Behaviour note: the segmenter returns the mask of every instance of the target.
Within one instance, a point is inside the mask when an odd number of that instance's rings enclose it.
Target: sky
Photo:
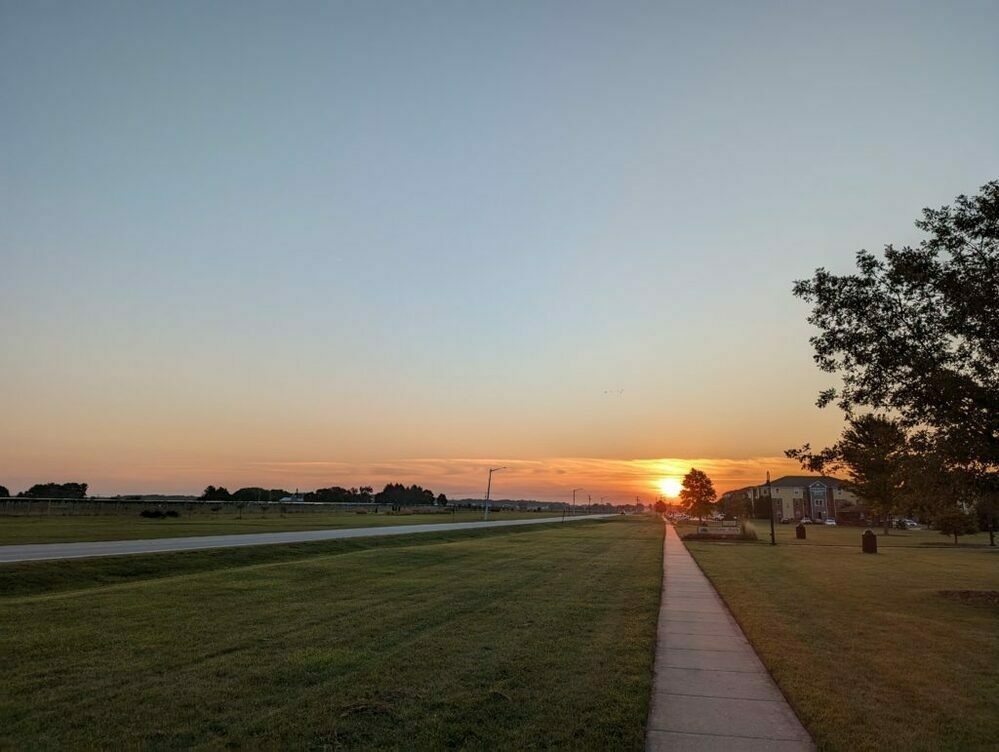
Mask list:
[[[660,480],[700,467],[722,491],[795,470],[783,449],[832,442],[843,425],[839,413],[813,406],[819,390],[837,383],[812,363],[806,305],[792,296],[791,285],[820,266],[847,273],[857,249],[918,242],[918,212],[976,190],[999,173],[999,5],[993,2],[696,3],[592,2],[59,3],[0,0],[0,482],[15,492],[39,481],[87,481],[93,493],[198,492],[206,485],[300,487],[414,482],[457,497],[483,495],[489,466],[510,468],[494,476],[493,497],[567,500],[575,487],[594,500],[654,500]]]

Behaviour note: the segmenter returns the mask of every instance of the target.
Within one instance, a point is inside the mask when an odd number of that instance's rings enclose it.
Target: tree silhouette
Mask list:
[[[856,255],[857,273],[839,276],[819,268],[811,279],[795,282],[794,294],[813,305],[808,321],[820,330],[811,340],[820,369],[841,375],[842,387],[821,392],[818,405],[838,404],[850,418],[861,407],[897,414],[901,427],[922,431],[936,454],[947,459],[948,468],[961,470],[973,480],[978,500],[994,504],[999,492],[999,180],[984,184],[976,197],[958,196],[953,206],[925,210],[916,227],[929,235],[915,247],[885,246],[883,259],[863,250]]]
[[[46,483],[34,485],[26,491],[20,492],[17,497],[29,498],[70,499],[86,499],[88,484],[84,483]]]
[[[685,510],[689,514],[697,516],[700,521],[703,517],[711,512],[716,498],[715,490],[709,477],[702,471],[693,468],[684,476],[683,485],[679,497],[684,506]]]
[[[906,488],[910,467],[908,438],[905,430],[898,421],[881,416],[869,414],[850,419],[838,442],[830,447],[813,454],[808,443],[799,449],[789,449],[784,453],[790,458],[798,460],[806,471],[821,473],[847,472],[848,480],[843,486],[861,498],[871,512],[881,518],[885,534],[889,534],[891,516],[897,513],[906,498]]]
[[[940,515],[935,521],[941,534],[946,535],[953,536],[955,545],[957,545],[959,536],[973,534],[978,531],[978,525],[974,515],[960,509],[954,508]]]

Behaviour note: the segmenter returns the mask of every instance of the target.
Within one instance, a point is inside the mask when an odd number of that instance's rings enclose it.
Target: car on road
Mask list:
[[[829,519],[824,520],[824,524],[828,526],[836,526],[837,524],[836,520],[831,518],[827,518]]]

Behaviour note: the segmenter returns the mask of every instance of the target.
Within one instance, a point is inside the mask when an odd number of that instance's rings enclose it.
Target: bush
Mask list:
[[[974,515],[957,508],[951,508],[939,514],[936,519],[937,526],[941,535],[953,536],[955,545],[957,545],[959,536],[970,535],[978,532],[978,523]]]
[[[169,510],[165,511],[159,509],[151,510],[145,509],[139,515],[144,518],[153,519],[175,518],[179,517],[179,513],[175,510]]]

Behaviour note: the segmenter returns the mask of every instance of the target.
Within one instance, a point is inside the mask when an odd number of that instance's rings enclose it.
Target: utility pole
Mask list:
[[[572,515],[575,516],[576,500],[576,492],[578,491],[585,490],[582,488],[575,488],[572,492],[573,496],[572,501]]]
[[[767,470],[767,477],[766,481],[769,500],[770,510],[771,545],[776,545],[775,534],[775,527],[772,488],[771,481],[770,472]]]
[[[484,521],[488,521],[490,495],[491,489],[491,477],[494,472],[507,469],[507,467],[499,467],[497,468],[490,468],[488,472],[487,490],[485,500]]]

